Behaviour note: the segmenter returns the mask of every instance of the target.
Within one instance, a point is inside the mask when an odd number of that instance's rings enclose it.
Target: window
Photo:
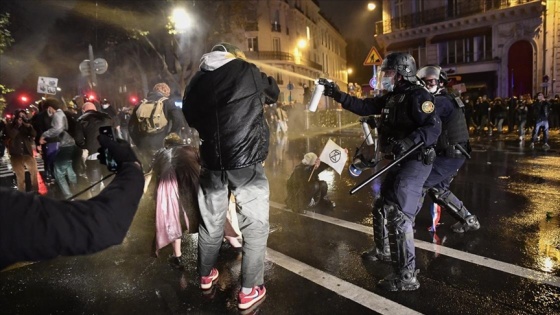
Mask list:
[[[276,37],[274,38],[273,39],[273,51],[277,52],[281,51],[280,40],[281,39]]]
[[[279,10],[275,10],[274,15],[274,17],[272,23],[272,32],[281,32],[281,30],[280,15]]]
[[[476,62],[486,60],[490,60],[492,57],[491,45],[492,41],[491,34],[465,38],[463,39],[451,40],[447,42],[438,43],[438,51],[440,63],[445,64],[461,63]]]
[[[258,38],[256,37],[252,37],[247,39],[247,45],[248,51],[258,51]]]

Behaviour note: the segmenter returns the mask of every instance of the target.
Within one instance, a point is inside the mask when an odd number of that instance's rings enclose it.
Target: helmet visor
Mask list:
[[[392,91],[392,89],[395,83],[395,77],[397,73],[396,70],[388,69],[390,70],[382,70],[378,72],[378,75],[376,87],[377,90],[381,90]]]

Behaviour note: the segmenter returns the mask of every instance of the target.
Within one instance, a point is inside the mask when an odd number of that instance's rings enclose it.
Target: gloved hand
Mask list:
[[[128,162],[136,162],[141,165],[136,155],[132,149],[129,143],[124,140],[120,139],[116,141],[111,140],[108,136],[104,135],[99,135],[97,138],[101,146],[98,150],[99,153],[98,158],[100,161],[100,163],[106,165],[105,152],[107,148],[112,157],[117,163],[119,168],[123,163]]]
[[[325,96],[332,97],[335,101],[340,102],[342,95],[342,94],[337,84],[333,82],[330,82],[325,80],[324,87],[325,88],[323,93]]]
[[[394,141],[392,151],[395,156],[398,156],[402,154],[411,148],[415,144],[412,140],[408,138],[403,138],[405,139]]]

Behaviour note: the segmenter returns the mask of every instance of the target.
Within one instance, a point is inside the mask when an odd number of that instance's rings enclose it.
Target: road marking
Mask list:
[[[274,250],[267,248],[267,259],[275,264],[280,266],[302,277],[315,283],[363,306],[381,314],[423,314],[378,295],[353,284],[338,278],[318,269],[312,267]]]
[[[555,276],[547,273],[526,268],[507,263],[454,249],[421,240],[414,239],[416,247],[429,251],[444,255],[468,262],[480,265],[489,268],[526,278],[557,287],[560,287],[560,277]],[[311,212],[307,212],[300,215],[342,227],[371,235],[373,235],[372,227],[368,227],[363,225]],[[285,209],[285,205],[276,202],[270,201],[270,206],[284,211],[291,212],[290,210]]]

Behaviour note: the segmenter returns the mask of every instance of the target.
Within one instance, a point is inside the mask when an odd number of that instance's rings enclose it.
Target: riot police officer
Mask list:
[[[435,96],[436,111],[442,122],[442,132],[437,141],[436,150],[437,156],[434,162],[432,170],[425,183],[423,194],[428,193],[432,200],[447,210],[450,215],[458,221],[450,228],[457,233],[461,233],[471,230],[477,230],[481,227],[476,216],[471,214],[459,199],[449,189],[450,184],[457,172],[465,162],[466,158],[470,158],[469,134],[464,112],[464,105],[460,98],[448,93],[444,86],[448,83],[447,74],[438,66],[426,66],[419,70],[417,76],[425,83],[427,90]],[[418,211],[423,206],[421,201],[418,206]]]
[[[396,158],[423,141],[423,146],[389,170],[381,186],[380,198],[376,200],[373,211],[374,219],[374,240],[375,246],[370,255],[380,260],[391,260],[394,268],[393,273],[380,281],[377,286],[390,291],[406,291],[418,289],[420,285],[417,276],[413,230],[413,222],[417,213],[417,205],[422,195],[422,187],[431,170],[435,152],[433,148],[441,131],[441,121],[435,113],[434,97],[423,87],[417,83],[415,59],[408,53],[391,53],[383,60],[379,77],[379,87],[388,92],[384,95],[373,98],[359,99],[340,91],[334,82],[325,84],[324,94],[341,103],[343,108],[361,116],[381,114],[381,120],[378,127],[380,150],[385,154],[393,154]],[[384,225],[386,219],[386,230]]]

